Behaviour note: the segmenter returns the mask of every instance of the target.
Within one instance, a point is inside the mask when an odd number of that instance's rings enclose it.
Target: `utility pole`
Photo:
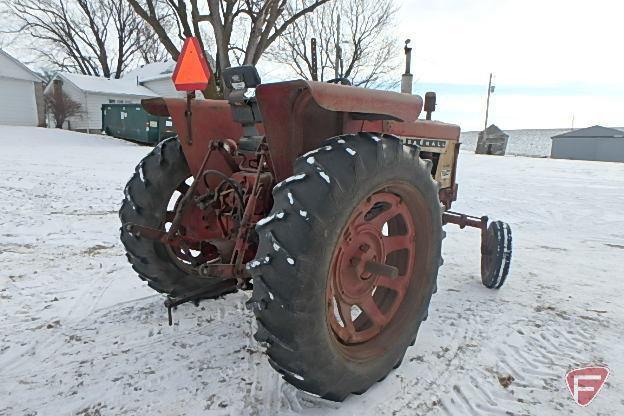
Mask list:
[[[485,122],[484,125],[484,138],[486,134],[486,130],[488,126],[489,107],[491,94],[493,92],[492,83],[492,79],[493,75],[491,72],[489,78],[488,92],[486,108]]]
[[[312,80],[314,81],[318,81],[318,73],[317,52],[317,42],[316,38],[312,38],[311,41],[311,60],[312,68],[311,72]]]
[[[338,13],[337,20],[337,31],[335,49],[336,56],[335,57],[335,71],[334,78],[338,78],[341,77],[341,73],[340,69],[342,58],[342,53],[340,44],[341,42],[341,32],[340,34],[341,17]]]

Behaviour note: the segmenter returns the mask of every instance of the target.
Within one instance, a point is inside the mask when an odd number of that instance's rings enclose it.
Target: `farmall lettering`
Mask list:
[[[437,152],[441,150],[446,149],[447,145],[447,141],[443,140],[439,140],[420,138],[409,138],[405,137],[407,138],[403,138],[404,142],[409,145],[416,145],[420,147],[422,151],[433,151]]]
[[[433,161],[433,173],[434,177],[439,183],[442,188],[451,187],[453,182],[452,174],[454,167],[456,156],[456,150],[457,146],[456,142],[452,142],[447,140],[413,137],[406,137],[404,136],[400,138],[405,144],[413,146],[418,146],[424,157]]]

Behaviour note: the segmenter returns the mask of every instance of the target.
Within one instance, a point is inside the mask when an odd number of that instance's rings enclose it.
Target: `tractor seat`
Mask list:
[[[232,116],[234,121],[242,124],[244,128],[262,122],[262,117],[255,97],[246,97],[245,95],[250,88],[255,88],[261,84],[261,79],[255,67],[251,65],[244,65],[242,66],[226,68],[223,72],[223,79],[226,86],[229,90],[227,98],[232,110]]]

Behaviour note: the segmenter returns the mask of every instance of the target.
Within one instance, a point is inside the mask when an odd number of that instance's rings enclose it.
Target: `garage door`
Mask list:
[[[11,125],[15,125],[36,126],[38,121],[35,94],[34,83],[31,81],[20,80],[8,78],[0,78],[0,124]]]

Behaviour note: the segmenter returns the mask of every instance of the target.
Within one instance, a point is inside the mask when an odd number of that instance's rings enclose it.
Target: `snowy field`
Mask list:
[[[572,129],[530,129],[508,130],[504,131],[510,136],[506,152],[509,155],[543,157],[549,157],[551,153],[552,142],[551,137],[568,132]],[[469,150],[474,152],[476,145],[479,131],[467,131],[461,133],[462,149]],[[624,130],[621,126],[615,129]]]
[[[163,298],[146,288],[127,264],[118,236],[117,212],[125,183],[139,160],[150,149],[107,138],[60,131],[0,126],[0,200],[3,208],[0,229],[0,415],[246,415],[250,414],[357,415],[577,415],[624,415],[624,164],[509,157],[500,158],[461,153],[457,210],[508,220],[514,230],[514,255],[510,277],[500,292],[483,288],[479,276],[479,232],[449,227],[444,249],[445,265],[441,268],[438,293],[433,297],[428,321],[423,324],[416,345],[409,350],[402,366],[362,396],[351,396],[342,404],[327,403],[293,390],[271,369],[253,337],[253,315],[243,307],[248,293],[238,293],[221,300],[181,306],[174,316],[174,327],[167,327]],[[563,379],[567,370],[587,364],[605,364],[613,371],[605,387],[587,409],[578,407],[572,400]]]
[[[525,130],[508,130],[504,132],[509,135],[509,139],[506,151],[507,155],[514,155],[540,157],[549,157],[551,152],[552,142],[551,137],[568,132],[571,129],[527,129]],[[462,149],[475,152],[479,131],[466,131],[461,133]]]

